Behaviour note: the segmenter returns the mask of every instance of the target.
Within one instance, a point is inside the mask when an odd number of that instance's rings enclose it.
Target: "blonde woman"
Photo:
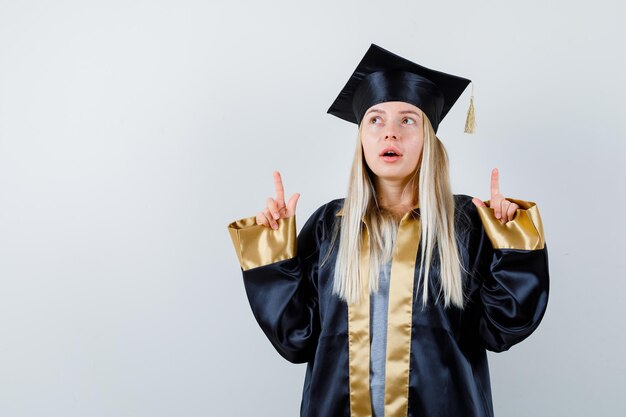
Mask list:
[[[501,352],[528,337],[538,327],[547,306],[549,283],[547,250],[539,210],[534,202],[507,198],[500,193],[498,171],[492,171],[489,201],[451,193],[445,147],[436,135],[439,123],[471,81],[425,68],[372,44],[328,112],[358,125],[358,139],[346,197],[323,204],[309,218],[296,238],[296,207],[299,194],[295,194],[286,202],[280,173],[274,172],[275,197],[267,199],[267,207],[256,215],[233,222],[228,227],[241,267],[246,291],[255,318],[277,351],[290,362],[307,364],[300,415],[305,417],[494,416],[486,351]]]

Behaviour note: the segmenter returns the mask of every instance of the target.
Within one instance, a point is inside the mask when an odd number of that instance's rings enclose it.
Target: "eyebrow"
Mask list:
[[[370,113],[379,113],[386,114],[386,112],[384,110],[380,109],[370,109],[366,114],[366,115]],[[412,110],[404,110],[399,112],[401,114],[413,114],[417,116],[418,117],[420,117],[420,115],[416,112]]]

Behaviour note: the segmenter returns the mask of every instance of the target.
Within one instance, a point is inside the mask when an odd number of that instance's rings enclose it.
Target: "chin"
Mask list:
[[[405,179],[411,175],[411,172],[401,172],[389,170],[379,170],[378,172],[374,172],[376,176],[382,179],[389,180],[401,180]]]

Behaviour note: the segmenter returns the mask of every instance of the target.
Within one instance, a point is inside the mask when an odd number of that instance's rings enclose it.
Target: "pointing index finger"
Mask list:
[[[279,204],[281,208],[285,206],[284,197],[284,189],[279,171],[275,171],[274,174],[274,180],[276,195],[276,200]]]
[[[497,168],[492,169],[491,182],[491,196],[492,200],[494,199],[497,194],[499,194],[499,173]]]

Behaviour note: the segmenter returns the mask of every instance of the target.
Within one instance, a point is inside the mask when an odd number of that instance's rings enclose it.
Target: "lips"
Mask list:
[[[402,153],[396,148],[392,146],[389,146],[382,150],[379,156],[396,156],[401,157],[402,155]]]
[[[398,161],[402,158],[402,153],[396,148],[392,146],[388,146],[390,147],[387,147],[381,151],[379,157],[386,163],[394,163]]]

